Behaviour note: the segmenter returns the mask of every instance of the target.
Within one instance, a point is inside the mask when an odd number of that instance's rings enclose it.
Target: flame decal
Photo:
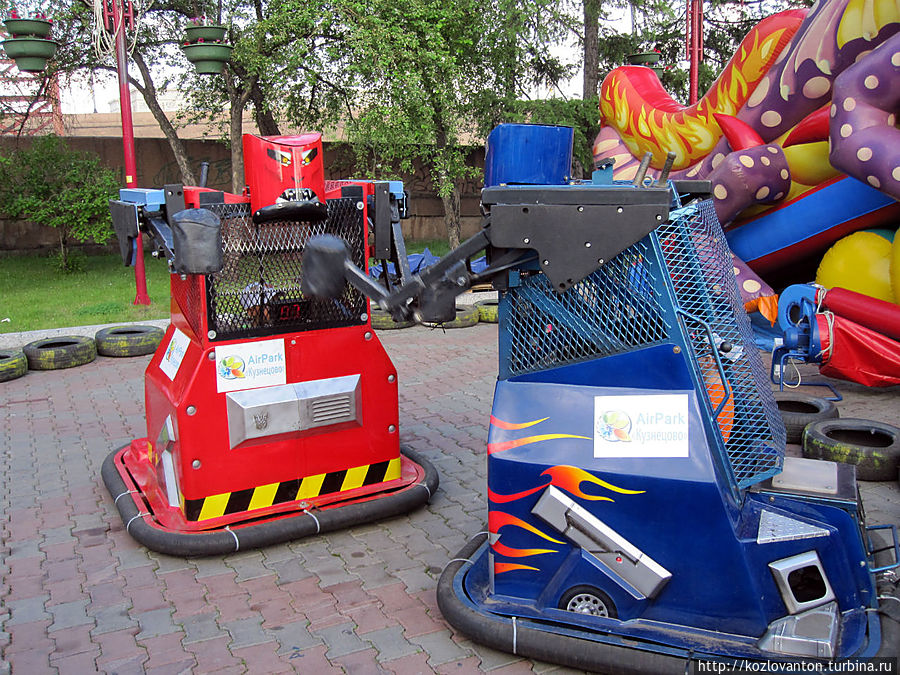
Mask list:
[[[547,483],[518,493],[503,495],[494,492],[488,487],[488,496],[490,501],[496,503],[504,503],[514,501],[535,493],[545,488],[550,483]]]
[[[535,425],[548,419],[547,417],[528,422],[520,423],[513,423],[504,421],[491,415],[490,424],[504,430],[521,430]]]
[[[621,488],[605,481],[578,467],[561,465],[549,468],[542,473],[542,475],[550,475],[551,479],[550,483],[584,499],[614,501],[607,497],[586,494],[580,488],[581,483],[587,482],[620,494],[644,494],[644,490],[638,491]]]
[[[504,503],[517,500],[535,493],[551,485],[558,487],[576,496],[593,501],[615,501],[606,496],[587,494],[580,489],[581,483],[587,482],[620,494],[631,495],[644,493],[645,491],[630,490],[613,485],[578,467],[562,465],[549,468],[540,474],[550,476],[549,482],[521,492],[505,495],[493,492],[489,487],[488,492],[489,500],[494,503]]]
[[[519,527],[535,534],[548,541],[559,544],[565,543],[553,538],[539,530],[530,524],[513,515],[498,511],[491,511],[489,514],[489,531],[496,534],[502,528],[509,525]]]
[[[520,564],[512,563],[494,562],[494,575],[517,570],[528,570],[539,571],[538,568]]]
[[[492,549],[498,554],[507,557],[526,557],[534,555],[539,555],[549,553],[557,553],[560,551],[553,549],[534,548],[528,549],[519,549],[510,547],[503,544],[498,541],[492,545]]]
[[[507,450],[525,445],[542,441],[566,438],[570,438],[591,440],[589,437],[577,435],[565,434],[543,434],[509,441],[487,444],[487,450],[488,454]]]

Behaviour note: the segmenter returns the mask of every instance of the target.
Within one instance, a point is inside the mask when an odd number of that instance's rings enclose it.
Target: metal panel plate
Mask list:
[[[563,291],[581,280],[630,246],[639,241],[663,222],[668,214],[668,201],[664,204],[614,205],[505,204],[492,206],[491,211],[491,243],[496,248],[530,248],[536,250],[541,268],[556,291]]]
[[[836,602],[831,602],[821,607],[774,621],[760,640],[759,647],[765,651],[794,656],[824,658],[833,658],[836,654],[839,623],[838,607]]]
[[[790,457],[785,457],[782,472],[772,477],[772,487],[779,490],[808,492],[830,495],[836,495],[838,491],[838,480],[837,463],[813,459]]]
[[[360,375],[346,376],[226,393],[226,405],[230,447],[234,448],[248,440],[264,438],[351,422],[359,423],[361,419],[360,390]]]
[[[760,515],[757,539],[757,544],[763,544],[819,537],[830,535],[828,530],[764,509]]]
[[[586,509],[572,500],[552,485],[545,490],[531,511],[576,544],[602,561],[609,570],[621,578],[627,585],[635,590],[643,597],[654,598],[671,577],[671,573]]]

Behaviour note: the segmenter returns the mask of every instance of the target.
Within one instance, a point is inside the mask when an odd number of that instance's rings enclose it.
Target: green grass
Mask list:
[[[0,333],[169,318],[169,275],[165,263],[148,256],[145,260],[148,291],[151,299],[151,306],[133,306],[135,295],[134,269],[123,266],[117,254],[83,257],[83,271],[65,275],[57,271],[52,258],[37,256],[0,257]],[[420,253],[427,247],[440,258],[450,250],[446,239],[408,242],[408,253]]]
[[[165,263],[148,256],[145,261],[148,291],[151,301],[151,306],[136,306],[132,304],[135,297],[134,269],[123,266],[117,254],[84,257],[83,271],[65,275],[55,270],[51,258],[34,256],[0,257],[0,333],[167,318],[169,314],[169,275]]]
[[[450,250],[448,240],[446,238],[442,239],[420,240],[406,242],[407,250],[408,253],[422,253],[427,246],[432,254],[440,258],[447,254]]]

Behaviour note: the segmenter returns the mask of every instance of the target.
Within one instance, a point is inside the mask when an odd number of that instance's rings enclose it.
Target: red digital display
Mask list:
[[[274,308],[273,316],[276,323],[297,321],[303,317],[307,312],[305,311],[306,301],[288,301],[278,303]]]

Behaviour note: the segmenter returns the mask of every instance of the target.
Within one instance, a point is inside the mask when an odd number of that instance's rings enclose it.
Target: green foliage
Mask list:
[[[63,140],[55,136],[35,137],[29,146],[17,149],[5,156],[0,156],[0,211],[11,218],[24,219],[57,229],[60,243],[59,267],[65,271],[71,271],[68,248],[70,241],[105,243],[112,235],[108,201],[117,194],[118,180],[114,172],[102,166],[97,155],[70,149]]]
[[[555,98],[520,102],[516,107],[516,114],[508,121],[567,126],[574,128],[573,155],[577,170],[580,165],[582,176],[575,175],[574,178],[589,177],[593,163],[593,142],[598,130],[599,116],[597,100],[569,99]]]
[[[459,185],[477,172],[465,162],[469,144],[479,143],[492,125],[514,114],[517,99],[531,83],[561,71],[545,48],[549,33],[538,17],[553,4],[547,0],[516,2],[512,0],[408,0],[400,4],[393,0],[335,0],[336,25],[342,30],[340,51],[335,45],[331,51],[341,59],[339,91],[347,97],[344,111],[347,133],[357,152],[358,167],[364,175],[381,177],[390,172],[409,173],[419,161],[427,168],[433,188],[443,198],[450,242],[458,239]]]
[[[51,266],[59,273],[66,274],[71,274],[84,271],[86,256],[80,251],[67,248],[65,256],[62,251],[57,251],[50,255]]]

